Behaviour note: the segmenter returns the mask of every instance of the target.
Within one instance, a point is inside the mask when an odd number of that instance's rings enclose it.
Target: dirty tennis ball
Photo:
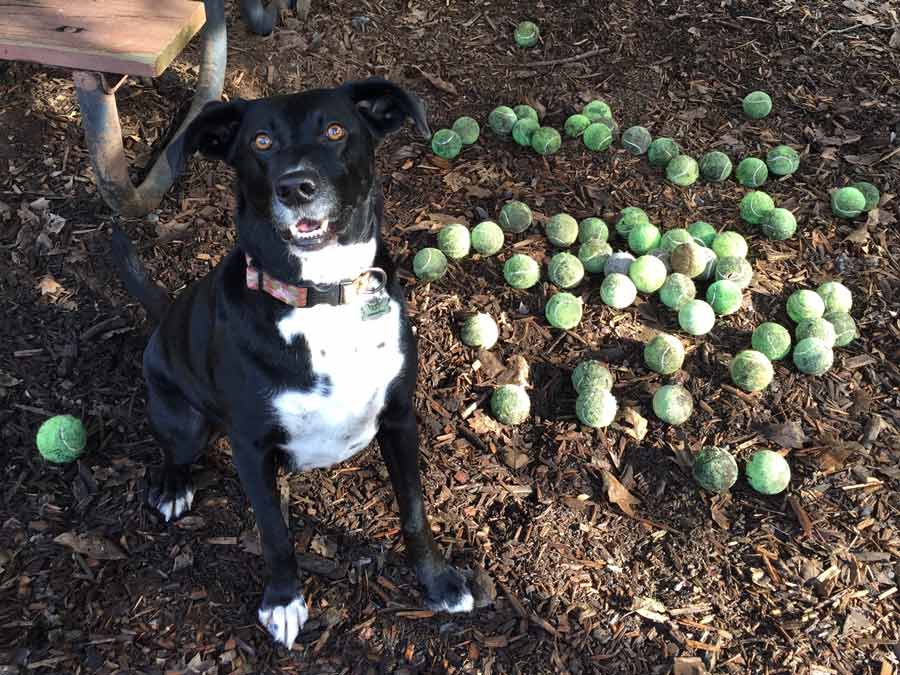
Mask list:
[[[603,124],[609,128],[612,134],[614,141],[618,135],[619,127],[615,120],[610,116],[608,117],[601,117],[593,121],[595,122]]]
[[[822,317],[825,312],[825,302],[819,294],[810,290],[803,289],[794,292],[789,297],[787,303],[787,312],[791,319],[796,323],[808,319],[812,319]]]
[[[443,226],[437,236],[438,248],[443,252],[446,257],[453,259],[460,259],[468,255],[470,248],[470,234],[468,228],[461,224],[452,224]]]
[[[715,273],[715,269],[717,265],[718,257],[714,251],[710,248],[700,246],[699,251],[700,249],[700,254],[704,261],[704,269],[696,278],[702,281],[710,281],[714,280]]]
[[[690,243],[694,241],[693,237],[689,231],[683,228],[673,228],[663,233],[659,245],[661,248],[670,253],[678,246],[685,243]]]
[[[642,126],[632,126],[623,133],[622,138],[622,146],[636,157],[646,153],[652,141],[652,136],[648,129]]]
[[[736,482],[738,475],[738,467],[735,459],[727,450],[713,446],[705,446],[693,460],[692,473],[695,480],[705,490],[718,494],[724,493]]]
[[[648,222],[637,224],[631,231],[628,236],[628,245],[632,252],[639,255],[647,253],[660,245],[661,239],[661,235],[658,227]]]
[[[601,300],[607,305],[615,309],[622,309],[632,304],[636,298],[637,294],[637,289],[630,277],[620,273],[612,273],[605,277],[600,287]]]
[[[752,348],[763,354],[772,361],[780,360],[790,352],[792,341],[790,333],[784,326],[774,322],[766,322],[761,324],[753,331],[751,339]]]
[[[448,265],[447,259],[443,252],[436,248],[428,247],[417,252],[413,260],[413,270],[416,277],[423,281],[433,281],[438,279],[443,276],[447,269]]]
[[[469,346],[490,349],[496,344],[499,336],[499,330],[497,325],[493,318],[488,314],[484,313],[477,313],[464,321],[461,327],[460,334],[460,338],[463,343]]]
[[[574,287],[583,279],[585,270],[581,261],[575,256],[566,252],[560,252],[553,256],[548,265],[548,276],[551,282],[557,286],[566,289]]]
[[[508,201],[501,209],[499,217],[499,225],[505,232],[516,233],[521,233],[527,230],[531,225],[533,221],[533,217],[532,212],[528,205],[520,201]]]
[[[526,289],[535,285],[539,279],[540,275],[540,269],[538,263],[532,258],[525,254],[515,254],[506,261],[503,268],[503,275],[509,285],[517,289]]]
[[[745,258],[737,257],[725,257],[717,259],[715,275],[716,280],[727,280],[736,284],[741,289],[746,288],[752,280],[753,274],[753,270],[750,264]]]
[[[545,316],[550,324],[555,327],[564,330],[570,330],[579,324],[581,320],[583,312],[583,304],[581,299],[567,292],[561,292],[552,296],[548,301],[545,307]]]
[[[678,310],[678,322],[681,329],[690,334],[696,336],[704,335],[710,332],[715,324],[715,313],[711,306],[705,301],[695,299],[687,302]]]
[[[527,119],[531,119],[536,122],[539,122],[539,118],[537,110],[529,104],[519,104],[513,107],[513,110],[519,120]]]
[[[539,38],[539,29],[536,24],[530,21],[521,21],[516,27],[514,33],[514,39],[517,45],[521,47],[528,48],[535,46]]]
[[[651,250],[648,254],[657,258],[662,261],[668,274],[671,270],[670,263],[670,253],[661,247],[658,247]]]
[[[594,428],[603,428],[609,426],[615,418],[617,411],[617,401],[610,391],[600,388],[588,387],[577,396],[575,407],[576,416],[582,424]]]
[[[691,278],[683,274],[676,272],[668,276],[664,284],[659,290],[659,297],[662,303],[671,309],[678,310],[688,302],[694,299],[696,295],[696,288],[694,283]]]
[[[666,176],[669,181],[677,185],[684,187],[692,185],[696,181],[699,176],[699,169],[697,161],[693,158],[687,155],[678,155],[666,165]]]
[[[775,208],[774,200],[766,193],[762,191],[756,190],[747,193],[742,199],[739,206],[742,219],[747,223],[757,225],[761,224]]]
[[[724,153],[720,151],[712,151],[705,154],[701,159],[699,166],[700,175],[706,180],[712,182],[723,182],[731,175],[732,169],[732,163],[729,157]]]
[[[670,255],[670,264],[672,271],[680,273],[692,278],[699,276],[704,270],[706,266],[707,257],[702,247],[694,242],[689,242],[676,246]]]
[[[601,121],[601,118],[612,118],[612,112],[610,106],[605,102],[601,100],[593,100],[583,107],[582,114],[587,117],[592,123],[595,122]]]
[[[636,258],[631,253],[618,251],[610,254],[604,264],[603,274],[608,275],[616,273],[627,275],[629,270]]]
[[[769,172],[777,176],[786,176],[795,172],[799,166],[800,160],[799,155],[792,147],[785,145],[779,145],[768,152],[766,158],[766,164]]]
[[[677,372],[683,364],[685,356],[685,350],[683,345],[677,337],[664,333],[659,333],[646,343],[643,352],[644,361],[648,368],[660,374],[667,375]]]
[[[834,312],[849,313],[852,307],[852,292],[843,284],[836,281],[829,281],[821,284],[816,290],[825,303],[825,309],[826,313]]]
[[[774,376],[774,369],[770,360],[761,352],[754,350],[743,350],[734,356],[729,367],[732,382],[742,390],[748,392],[756,392],[766,388],[771,382]]]
[[[530,399],[523,385],[507,384],[496,388],[491,397],[490,404],[494,417],[503,424],[512,425],[522,424],[528,416],[530,411]]]
[[[476,120],[469,116],[461,116],[452,124],[452,130],[458,134],[463,144],[468,145],[474,144],[478,140],[480,133],[480,126]]]
[[[486,256],[490,256],[496,253],[502,248],[505,239],[503,231],[497,224],[492,221],[484,221],[476,225],[473,229],[470,236],[471,242],[471,246],[479,253]]]
[[[835,331],[835,341],[834,345],[837,347],[843,347],[851,343],[857,336],[857,330],[855,321],[849,313],[837,312],[829,312],[824,315],[824,318],[831,323]]]
[[[547,222],[545,226],[545,233],[549,241],[555,246],[564,248],[569,246],[577,240],[578,236],[578,223],[573,217],[565,213],[560,213],[551,217]]]
[[[834,191],[831,196],[831,206],[833,214],[844,219],[853,219],[865,210],[866,202],[865,196],[859,189],[852,187],[844,187]]]
[[[514,125],[519,119],[513,109],[507,106],[498,106],[488,115],[488,124],[493,131],[497,134],[503,136],[509,135]]]
[[[739,163],[735,172],[735,176],[738,182],[743,186],[749,188],[757,188],[764,184],[768,177],[768,169],[765,162],[757,158],[750,157],[744,159]]]
[[[683,385],[673,384],[675,385],[664,385],[657,390],[652,399],[652,405],[654,413],[660,420],[672,425],[680,425],[687,421],[693,412],[693,400],[691,395]]]
[[[78,458],[85,449],[87,437],[85,428],[81,420],[71,415],[56,415],[45,420],[40,426],[36,435],[36,443],[38,451],[45,460],[58,464],[68,463]]]
[[[581,136],[591,123],[590,119],[584,115],[580,114],[574,114],[567,118],[564,126],[564,130],[567,136],[571,138],[576,138]]]
[[[772,240],[782,241],[789,239],[795,234],[797,227],[796,219],[791,211],[783,208],[774,208],[761,223],[761,230],[766,237]]]
[[[666,137],[658,137],[652,141],[648,148],[647,154],[649,163],[655,167],[666,167],[670,161],[680,154],[680,146],[672,138]]]
[[[621,210],[619,218],[615,224],[615,228],[618,234],[624,238],[627,238],[633,227],[639,223],[645,222],[650,223],[649,218],[646,212],[642,209],[638,207],[626,207]]]
[[[578,254],[578,258],[582,263],[586,272],[595,274],[603,272],[606,261],[612,253],[612,248],[608,243],[599,239],[595,239],[584,243],[579,247]]]
[[[461,138],[457,132],[450,129],[440,129],[433,135],[431,146],[434,154],[444,159],[452,159],[459,155],[462,148],[463,143]]]
[[[561,148],[561,138],[559,133],[556,129],[549,127],[540,127],[532,133],[531,143],[531,147],[539,154],[543,156],[554,154]]]
[[[511,131],[513,139],[518,145],[525,147],[530,147],[532,138],[534,133],[540,126],[539,122],[529,117],[525,117],[517,120]]]
[[[607,224],[601,219],[596,217],[589,217],[580,221],[578,225],[578,243],[584,243],[594,240],[607,241],[609,236],[609,232]]]
[[[820,339],[830,348],[834,347],[836,339],[836,332],[834,326],[827,320],[823,317],[818,318],[803,320],[796,326],[795,333],[798,343],[804,339],[812,337]]]
[[[854,183],[850,186],[858,190],[864,195],[865,201],[864,211],[867,212],[878,206],[880,199],[880,193],[877,187],[871,183],[863,181]]]
[[[799,341],[794,348],[792,358],[796,367],[805,374],[820,376],[829,370],[833,364],[834,357],[832,348],[824,341],[816,337],[808,337]]]
[[[571,379],[575,391],[579,394],[590,388],[605,390],[611,390],[614,382],[614,377],[607,367],[600,362],[595,360],[588,360],[580,363],[574,370],[572,374]]]
[[[600,122],[596,122],[589,125],[584,131],[582,135],[582,141],[587,148],[593,151],[600,151],[605,150],[612,144],[612,130],[605,124]]]
[[[732,281],[723,279],[714,282],[707,287],[706,299],[709,304],[717,315],[724,316],[732,314],[736,312],[741,308],[742,300],[742,289],[738,284]]]
[[[697,221],[689,225],[687,229],[695,241],[703,246],[710,247],[717,233],[715,228],[709,223],[702,221]]]
[[[645,293],[653,293],[660,289],[667,277],[667,270],[663,261],[656,257],[651,255],[642,255],[635,260],[629,268],[628,274],[638,291]]]
[[[745,474],[750,485],[754,490],[762,494],[771,495],[780,493],[788,486],[791,475],[790,467],[784,457],[778,453],[770,450],[761,450],[752,454],[745,467]]]
[[[755,120],[762,119],[769,115],[772,109],[772,101],[770,96],[764,91],[753,91],[745,96],[742,102],[743,113],[749,118]]]
[[[744,237],[738,233],[733,231],[726,231],[718,234],[714,239],[711,248],[716,254],[718,258],[732,257],[745,258],[748,253],[749,249],[748,245]]]

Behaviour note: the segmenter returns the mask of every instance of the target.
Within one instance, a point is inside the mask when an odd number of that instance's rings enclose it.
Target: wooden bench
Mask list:
[[[132,184],[124,151],[114,92],[129,75],[153,77],[160,75],[197,32],[203,29],[203,49],[197,87],[189,112],[170,141],[174,143],[206,103],[221,98],[227,57],[224,0],[2,0],[0,7],[0,59],[29,61],[72,69],[87,145],[100,194],[112,209],[124,215],[141,216],[156,208],[175,179],[175,168],[169,165],[164,149],[139,187]],[[110,82],[105,73],[119,74],[118,82]]]

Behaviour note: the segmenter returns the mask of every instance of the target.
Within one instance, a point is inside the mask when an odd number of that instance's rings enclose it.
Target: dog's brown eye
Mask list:
[[[272,138],[268,134],[264,133],[258,133],[255,137],[253,142],[256,149],[262,151],[266,151],[271,148],[273,143]]]
[[[332,123],[327,128],[325,134],[328,139],[332,141],[338,141],[342,139],[346,136],[346,130],[340,123]]]

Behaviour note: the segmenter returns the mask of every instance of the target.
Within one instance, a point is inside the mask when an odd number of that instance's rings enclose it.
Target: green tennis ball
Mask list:
[[[865,210],[866,204],[866,199],[864,194],[856,188],[852,187],[844,187],[834,191],[831,196],[831,204],[832,212],[837,216],[844,219],[853,219]]]
[[[715,228],[709,223],[702,221],[698,221],[689,225],[687,229],[696,242],[703,246],[710,247],[717,233]]]
[[[833,364],[834,357],[832,348],[828,346],[826,342],[816,337],[808,337],[799,341],[794,348],[792,359],[796,367],[805,374],[820,376],[829,370]]]
[[[533,133],[531,141],[531,147],[539,154],[543,156],[554,154],[561,148],[561,137],[557,130],[550,127],[541,127]]]
[[[452,124],[452,130],[458,134],[463,144],[468,145],[474,144],[478,139],[480,135],[480,126],[476,120],[469,116],[461,116]]]
[[[564,248],[569,246],[577,240],[578,236],[578,223],[570,214],[561,213],[555,215],[548,220],[545,226],[545,233],[550,242],[558,247]]]
[[[682,367],[685,356],[685,350],[683,345],[677,337],[664,333],[659,333],[646,343],[643,353],[644,363],[653,371],[664,375],[668,375],[676,372]]]
[[[720,151],[712,151],[705,154],[701,159],[699,166],[700,175],[706,180],[712,182],[723,182],[731,175],[732,169],[732,163],[729,157],[724,153]]]
[[[513,107],[513,110],[519,120],[527,119],[531,119],[535,122],[539,122],[539,117],[537,111],[531,106],[527,104],[520,104]]]
[[[715,313],[711,306],[705,301],[694,299],[684,304],[678,311],[678,322],[681,329],[690,334],[696,336],[704,335],[710,332],[714,326],[715,322]]]
[[[622,146],[636,157],[646,153],[652,141],[652,136],[646,128],[642,126],[632,126],[623,133],[622,138]]]
[[[696,160],[688,155],[678,155],[666,165],[666,176],[669,181],[677,185],[685,187],[693,184],[699,176],[699,168]]]
[[[702,281],[713,281],[715,276],[715,270],[717,265],[718,257],[714,251],[710,248],[700,246],[699,249],[700,256],[704,264],[703,270],[696,278]]]
[[[499,225],[505,232],[514,233],[521,233],[526,231],[531,225],[533,221],[533,217],[531,209],[524,203],[520,201],[509,201],[502,207],[499,217]]]
[[[609,255],[604,265],[603,273],[606,275],[617,273],[627,275],[629,270],[636,258],[630,253],[618,251]]]
[[[786,145],[779,145],[768,152],[766,158],[766,162],[769,172],[777,176],[786,176],[792,174],[798,169],[800,161],[799,154],[792,148]]]
[[[463,145],[462,140],[457,132],[450,129],[440,129],[433,135],[431,146],[434,154],[444,159],[452,159],[459,155]]]
[[[745,187],[752,188],[757,188],[764,184],[768,177],[768,170],[765,162],[757,158],[751,157],[742,160],[738,165],[735,175],[738,182]]]
[[[446,257],[453,259],[460,259],[468,255],[470,248],[470,234],[468,228],[461,224],[451,224],[443,227],[439,232],[437,238],[438,248],[443,252]]]
[[[725,280],[714,281],[707,289],[706,299],[717,315],[723,316],[732,314],[736,312],[741,308],[742,300],[742,294],[741,287],[733,281]]]
[[[774,202],[768,194],[758,190],[749,192],[743,197],[740,203],[740,214],[743,220],[750,224],[758,225],[762,223],[775,208]]]
[[[821,284],[816,290],[825,303],[825,309],[826,313],[832,312],[849,313],[853,303],[851,291],[844,284],[834,281],[829,281]]]
[[[781,325],[773,322],[766,322],[759,325],[752,333],[751,342],[753,349],[763,354],[772,361],[780,360],[790,352],[792,341],[789,331]]]
[[[636,298],[637,294],[637,289],[633,281],[626,275],[619,273],[612,273],[605,277],[600,287],[601,298],[604,304],[616,309],[622,309],[632,304]]]
[[[760,450],[752,454],[745,468],[745,474],[750,485],[754,490],[762,494],[771,495],[780,493],[788,486],[791,476],[790,466],[781,454],[768,450]]]
[[[772,102],[771,98],[766,92],[760,91],[754,91],[745,96],[742,102],[743,113],[749,118],[756,120],[762,119],[769,115],[772,109]]]
[[[597,122],[589,125],[584,131],[582,135],[582,141],[587,148],[593,151],[600,151],[605,150],[612,144],[612,130],[605,124]]]
[[[479,253],[486,256],[490,256],[495,254],[502,248],[505,238],[503,231],[497,224],[492,221],[484,221],[476,225],[473,229],[470,236],[472,247]]]
[[[545,316],[550,324],[555,327],[564,330],[570,330],[579,324],[581,320],[583,312],[582,300],[567,292],[561,292],[552,296],[548,301],[545,307]]]
[[[694,283],[691,278],[683,274],[676,272],[668,276],[664,284],[659,290],[659,297],[662,303],[671,309],[678,310],[696,297],[696,288]]]
[[[605,389],[588,387],[577,396],[575,408],[576,415],[581,423],[592,428],[603,428],[609,426],[615,418],[617,410],[617,401],[610,391]]]
[[[521,21],[516,27],[514,33],[514,39],[517,45],[524,48],[529,48],[535,46],[539,39],[539,29],[537,25],[530,21]]]
[[[579,247],[578,254],[578,258],[582,263],[586,272],[594,274],[602,273],[607,260],[612,253],[612,248],[608,243],[599,239],[595,239],[584,243]]]
[[[649,251],[648,255],[658,258],[663,264],[668,274],[671,270],[670,261],[670,253],[661,247],[657,247]]]
[[[803,289],[796,291],[789,296],[787,303],[787,312],[791,319],[796,323],[808,319],[812,319],[822,317],[826,311],[825,302],[819,294],[810,290]]]
[[[683,228],[674,228],[663,232],[659,245],[662,249],[670,253],[678,246],[685,243],[690,243],[694,241],[693,237],[689,231]]]
[[[500,422],[507,425],[518,425],[526,420],[530,411],[530,399],[524,387],[516,384],[506,384],[496,388],[491,397],[490,404],[494,417]]]
[[[548,265],[548,277],[552,283],[561,288],[567,289],[576,286],[583,279],[585,270],[581,261],[575,256],[566,252],[561,252],[553,256]]]
[[[818,338],[830,348],[835,347],[836,337],[836,332],[834,326],[827,320],[823,317],[805,320],[798,323],[795,331],[798,342],[810,337]]]
[[[651,255],[642,255],[633,262],[629,269],[628,274],[635,286],[640,292],[647,293],[653,293],[660,289],[666,280],[667,272],[665,265],[659,258]]]
[[[738,476],[738,467],[734,458],[727,450],[712,446],[705,446],[695,458],[692,467],[692,473],[695,480],[705,490],[718,494],[724,493],[734,485]]]
[[[796,219],[791,211],[783,208],[774,208],[761,223],[761,230],[768,239],[781,241],[789,239],[795,234],[797,227]]]
[[[582,220],[578,225],[578,238],[579,244],[598,239],[603,242],[607,242],[609,235],[608,225],[602,219],[595,217],[589,217]]]
[[[417,252],[413,260],[413,270],[416,277],[423,281],[433,281],[442,277],[446,271],[448,266],[448,262],[443,252],[436,248],[427,247]]]
[[[654,225],[650,223],[638,223],[631,231],[628,236],[628,244],[631,251],[638,255],[642,255],[659,246],[661,242],[661,235],[659,229]]]
[[[743,236],[736,232],[730,231],[725,231],[717,235],[714,239],[711,248],[716,254],[718,258],[731,257],[745,258],[749,250],[748,245]]]
[[[666,137],[658,137],[652,141],[648,148],[647,154],[649,163],[653,166],[663,168],[667,166],[671,160],[680,154],[680,146],[673,139]]]
[[[763,353],[753,350],[745,350],[740,352],[733,358],[729,367],[732,382],[741,389],[747,392],[756,392],[766,388],[771,382],[774,376],[774,369],[771,362]]]
[[[81,420],[71,415],[56,415],[46,420],[40,425],[36,437],[36,443],[38,451],[45,460],[58,464],[68,463],[78,458],[83,452],[86,446],[87,436],[85,428]]]
[[[513,127],[518,120],[517,116],[513,109],[507,106],[498,106],[488,115],[488,124],[493,131],[500,136],[505,136],[510,134]]]
[[[831,323],[835,331],[835,341],[834,345],[837,347],[843,347],[851,343],[858,335],[855,321],[850,314],[839,312],[828,312],[824,317],[827,321]]]
[[[606,117],[601,117],[592,121],[592,123],[600,123],[606,126],[610,131],[614,140],[618,136],[619,127],[615,120],[610,116]]]
[[[580,114],[574,114],[567,118],[564,126],[564,130],[567,136],[574,138],[580,137],[589,126],[591,123],[590,119],[584,115]]]
[[[539,122],[529,117],[525,117],[517,120],[512,129],[512,136],[514,141],[519,145],[525,147],[530,147],[532,138],[535,131],[540,127]]]
[[[627,238],[634,226],[643,222],[649,223],[649,217],[645,211],[637,207],[623,207],[615,226],[617,233],[624,238]]]
[[[464,321],[461,327],[460,334],[460,338],[463,343],[469,346],[490,349],[496,344],[499,336],[499,330],[497,325],[493,318],[488,314],[484,313],[477,313]]]
[[[867,212],[878,206],[880,201],[880,193],[877,187],[871,183],[863,181],[854,183],[850,186],[858,190],[864,195],[865,201],[864,211]]]
[[[662,421],[672,425],[680,425],[687,421],[693,412],[693,398],[686,388],[681,385],[675,384],[660,387],[653,396],[652,403],[654,414]]]
[[[753,276],[753,270],[751,265],[745,258],[735,257],[725,257],[717,259],[715,275],[716,280],[727,280],[736,284],[741,289],[745,289],[750,283]]]
[[[590,388],[605,390],[610,391],[614,383],[614,378],[610,370],[600,362],[595,360],[588,360],[580,363],[574,370],[571,377],[572,383],[574,388],[577,393],[581,393]]]
[[[519,289],[526,289],[532,287],[538,282],[540,275],[540,269],[538,263],[532,258],[525,254],[515,254],[506,261],[503,268],[503,275],[509,285],[514,288]]]
[[[707,258],[703,247],[693,242],[677,245],[670,255],[670,266],[672,271],[680,273],[692,278],[698,277],[705,269]]]
[[[581,113],[592,122],[598,122],[602,118],[612,118],[612,112],[610,106],[605,102],[601,100],[594,100],[585,105]]]

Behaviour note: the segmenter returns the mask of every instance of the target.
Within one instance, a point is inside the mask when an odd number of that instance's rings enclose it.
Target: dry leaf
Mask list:
[[[822,437],[821,441],[822,445],[816,449],[812,454],[822,471],[827,474],[833,473],[842,470],[848,458],[853,454],[859,452],[864,452],[863,447],[859,443],[851,441],[845,442],[831,434],[827,434]]]
[[[863,438],[863,444],[868,447],[874,444],[881,432],[889,428],[888,424],[879,414],[872,414],[864,429]]]
[[[174,523],[179,529],[192,530],[202,529],[206,525],[205,520],[202,516],[194,515],[188,515],[182,517]]]
[[[50,295],[52,297],[57,295],[65,289],[50,275],[45,275],[39,282],[36,287],[40,290],[42,296]]]
[[[465,194],[469,197],[480,199],[486,199],[493,195],[493,192],[485,188],[478,186],[469,184],[464,187]]]
[[[421,73],[424,78],[434,87],[444,92],[456,96],[458,92],[455,86],[443,79],[424,70],[418,66],[412,66]]]
[[[630,609],[639,615],[652,621],[665,624],[668,620],[666,607],[660,602],[652,598],[636,596],[633,601]]]
[[[896,49],[900,49],[900,27],[894,31],[889,41],[889,47]]]
[[[102,537],[87,534],[79,535],[72,532],[67,532],[55,537],[54,542],[68,547],[89,558],[100,560],[107,560],[126,559],[127,555],[114,543]]]
[[[12,387],[18,385],[22,381],[9,374],[2,371],[0,371],[0,387]]]
[[[643,440],[647,434],[648,428],[648,421],[636,409],[629,407],[625,407],[621,412],[622,420],[626,422],[629,426],[623,427],[626,433],[637,441]]]
[[[760,428],[760,433],[766,438],[782,447],[796,449],[802,448],[809,439],[804,432],[800,423],[796,421],[790,421],[780,424],[767,424]]]
[[[673,669],[673,675],[706,675],[707,671],[701,658],[697,657],[680,657],[674,658]]]
[[[725,494],[714,497],[711,501],[711,505],[710,509],[712,518],[720,528],[726,531],[730,530],[730,522],[725,512],[725,508],[731,503],[731,498],[730,494]]]
[[[507,364],[505,370],[498,375],[496,382],[498,385],[509,384],[526,385],[528,381],[530,369],[526,360],[520,355],[515,355],[507,360]]]
[[[518,452],[512,448],[505,448],[502,453],[504,463],[512,469],[517,470],[526,466],[529,461],[528,455]]]
[[[500,434],[504,427],[498,422],[481,411],[477,411],[466,420],[468,424],[476,434],[482,435],[488,433]]]
[[[474,564],[474,573],[471,580],[470,585],[476,607],[484,607],[492,605],[497,596],[496,586],[493,579],[484,568],[477,564]]]
[[[617,505],[627,514],[631,516],[635,516],[633,505],[640,504],[640,500],[629,492],[619,481],[613,474],[605,469],[601,469],[604,485],[609,501]]]
[[[867,243],[870,237],[867,223],[863,223],[847,236],[845,240],[862,245]],[[877,209],[873,209],[875,212]]]

